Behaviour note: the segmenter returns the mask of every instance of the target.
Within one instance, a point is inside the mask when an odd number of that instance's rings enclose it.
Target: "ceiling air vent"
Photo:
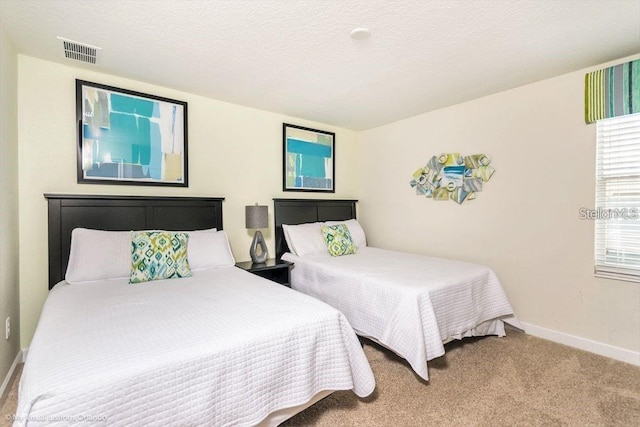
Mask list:
[[[92,64],[95,64],[97,59],[97,51],[102,49],[101,48],[78,42],[60,37],[57,38],[63,42],[64,54],[66,58]]]

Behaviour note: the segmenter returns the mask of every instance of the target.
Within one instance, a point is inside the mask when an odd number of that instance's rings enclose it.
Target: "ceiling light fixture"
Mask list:
[[[352,38],[356,40],[362,40],[368,38],[370,35],[370,30],[367,28],[355,28],[350,33]]]

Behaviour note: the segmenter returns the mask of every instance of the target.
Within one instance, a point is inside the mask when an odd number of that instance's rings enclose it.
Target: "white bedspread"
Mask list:
[[[375,387],[372,372],[356,336],[344,316],[324,303],[233,267],[194,272],[191,278],[166,280],[130,285],[124,280],[72,285],[61,282],[50,292],[29,350],[20,385],[16,425],[68,425],[82,420],[82,425],[119,425],[124,426],[255,425],[273,411],[305,403],[322,390],[352,390],[359,396],[369,395]]]
[[[445,354],[444,343],[469,336],[492,335],[504,335],[504,325],[501,319],[513,315],[513,310],[494,272],[488,267],[464,262],[385,250],[364,246],[354,255],[333,257],[328,254],[316,254],[300,257],[287,253],[282,258],[295,263],[292,273],[292,288],[324,301],[343,312],[359,335],[369,337],[389,348],[407,360],[418,375],[428,380],[427,361]]]

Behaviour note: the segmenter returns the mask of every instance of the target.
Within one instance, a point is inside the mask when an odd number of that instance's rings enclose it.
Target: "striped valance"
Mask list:
[[[591,123],[601,119],[631,114],[640,112],[640,59],[585,74],[585,122]]]

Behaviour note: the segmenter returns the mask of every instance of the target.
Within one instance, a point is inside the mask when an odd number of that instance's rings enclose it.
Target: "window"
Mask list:
[[[640,282],[640,113],[601,120],[597,121],[596,178],[596,208],[593,216],[595,220],[595,276]]]

